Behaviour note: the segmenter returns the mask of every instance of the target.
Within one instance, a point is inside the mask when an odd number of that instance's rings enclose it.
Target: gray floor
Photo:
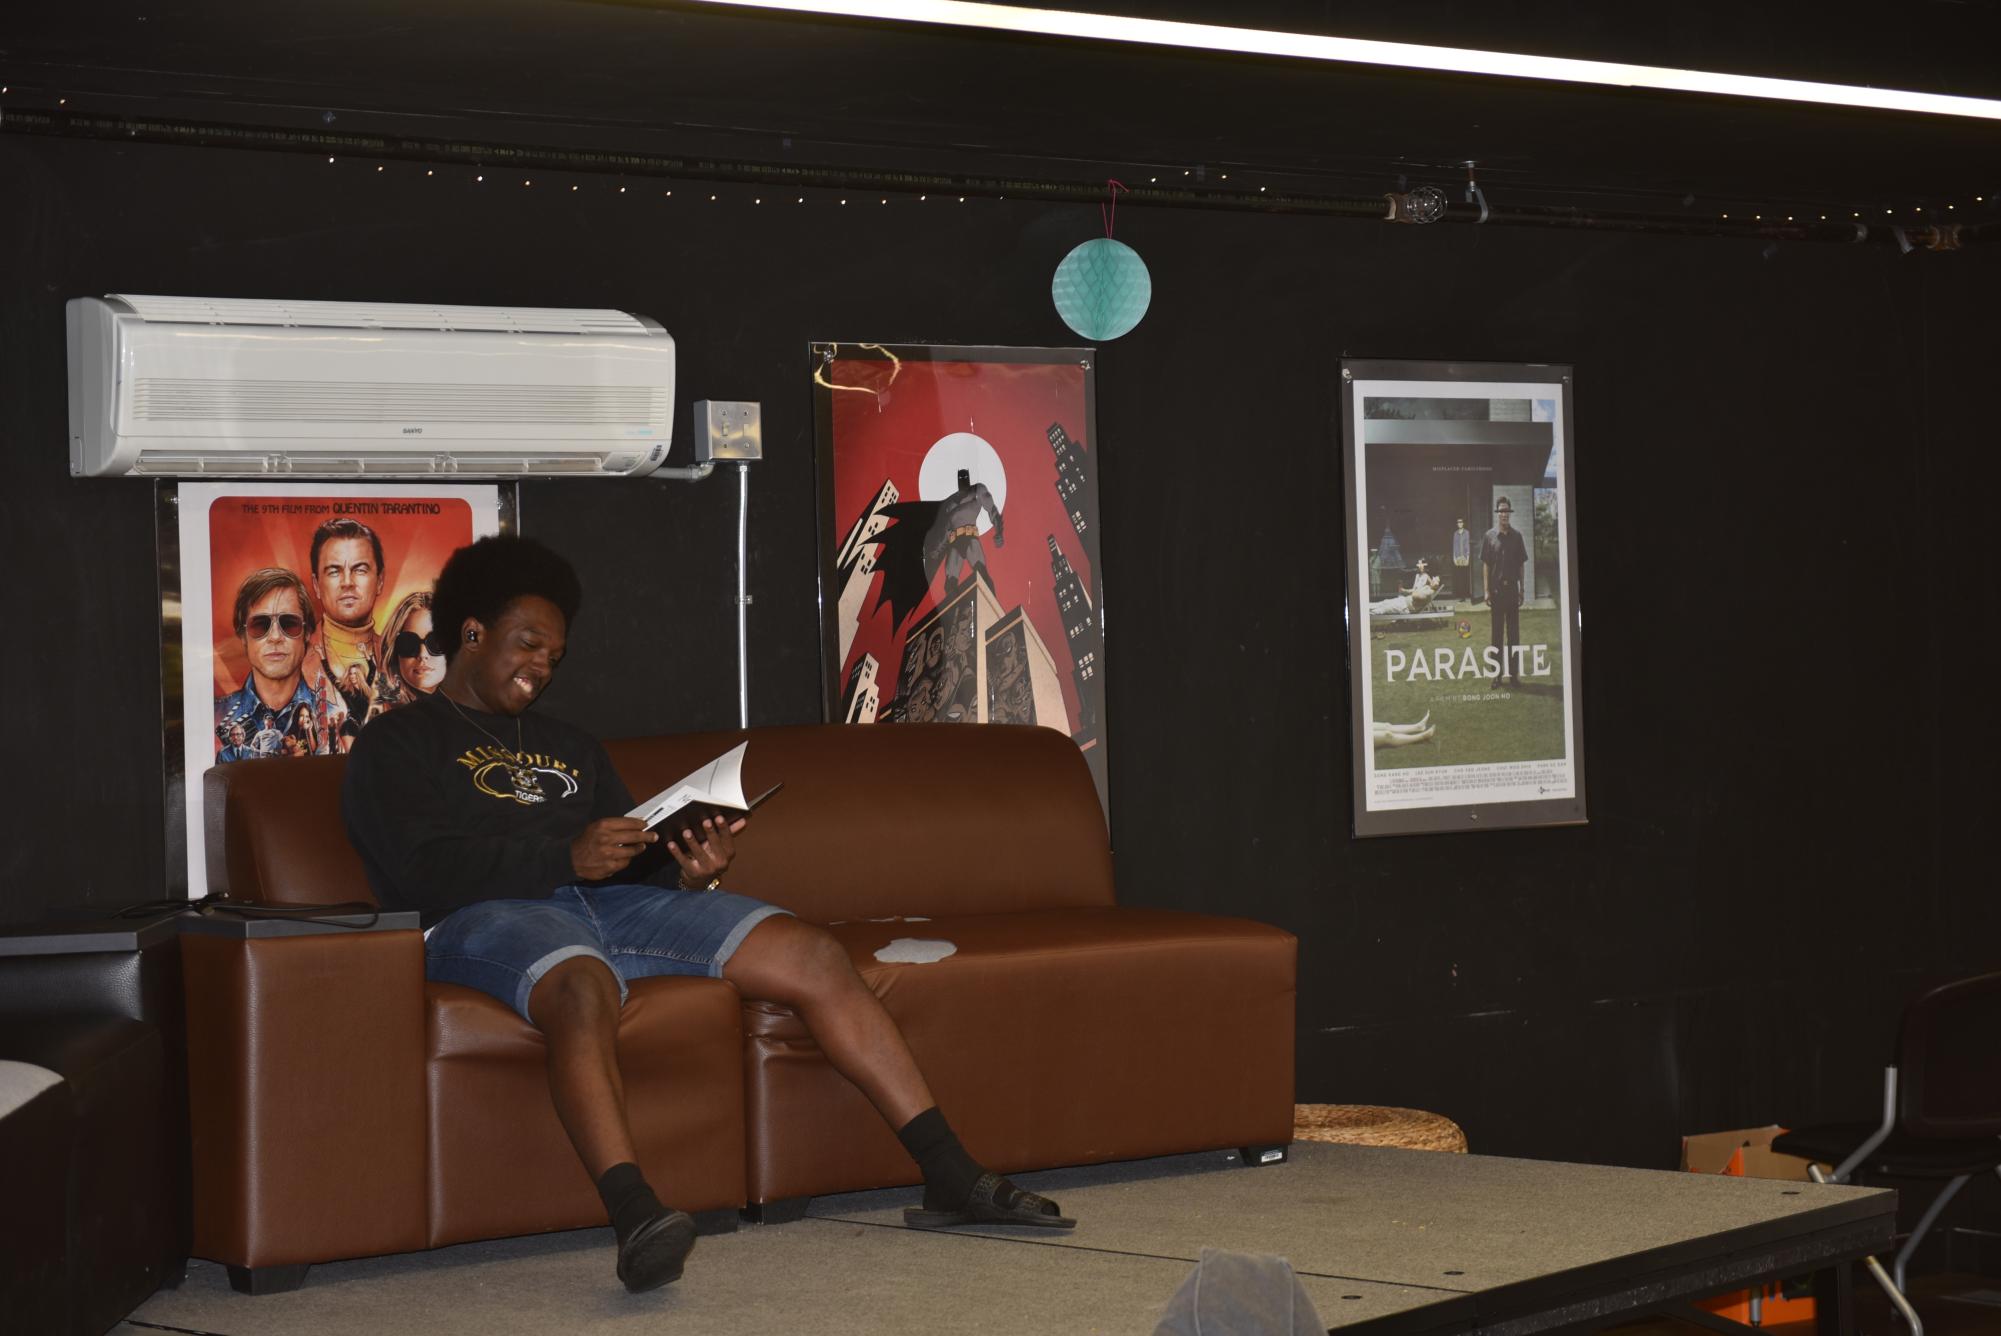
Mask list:
[[[1777,1219],[1859,1189],[1300,1143],[1289,1164],[1248,1170],[1221,1152],[1019,1176],[1081,1221],[1071,1234],[1016,1229],[942,1233],[903,1229],[900,1213],[915,1189],[819,1199],[805,1221],[701,1239],[682,1282],[649,1296],[627,1296],[613,1278],[609,1230],[599,1229],[323,1265],[293,1294],[249,1298],[230,1291],[222,1267],[197,1262],[182,1288],[153,1297],[120,1332],[160,1329],[231,1335],[668,1331],[720,1336],[778,1333],[1148,1333],[1205,1246],[1288,1257],[1328,1325],[1348,1323],[1690,1237]]]

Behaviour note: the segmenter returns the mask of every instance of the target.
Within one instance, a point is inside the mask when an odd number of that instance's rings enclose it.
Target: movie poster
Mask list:
[[[854,723],[932,722],[1033,724],[1062,730],[1082,749],[1103,801],[1107,792],[1104,716],[1102,611],[1096,491],[1097,459],[1090,349],[973,348],[829,343],[812,347],[822,503],[822,611],[828,718]]]
[[[178,488],[181,768],[188,895],[197,898],[206,890],[202,775],[216,763],[345,753],[370,720],[434,692],[444,673],[443,632],[432,619],[430,590],[452,551],[503,526],[503,497],[500,485],[414,486],[397,491],[330,483],[184,483]]]
[[[1578,823],[1585,821],[1579,680],[1580,631],[1571,462],[1571,370],[1564,366],[1344,361],[1342,374],[1348,498],[1349,632],[1355,752],[1354,820],[1357,835]]]

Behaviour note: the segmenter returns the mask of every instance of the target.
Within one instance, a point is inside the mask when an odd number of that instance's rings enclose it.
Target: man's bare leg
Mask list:
[[[538,981],[529,998],[530,1019],[544,1035],[548,1046],[547,1071],[552,1101],[576,1151],[601,1194],[618,1239],[618,1276],[632,1291],[651,1289],[678,1279],[694,1240],[694,1226],[687,1214],[664,1208],[640,1171],[625,1109],[622,1079],[616,1060],[616,1028],[621,1003],[617,979],[601,960],[582,955],[559,964]]]
[[[1007,1222],[1066,1228],[1073,1226],[1056,1205],[988,1171],[969,1155],[941,1114],[907,1044],[886,1010],[857,973],[844,947],[825,930],[787,916],[773,916],[753,927],[724,968],[724,975],[748,998],[778,1002],[795,1009],[835,1069],[858,1087],[898,1135],[925,1179],[923,1208],[906,1211],[906,1221],[922,1226]]]
[[[554,967],[536,984],[529,998],[530,1019],[546,1038],[548,1049],[547,1070],[551,1094],[558,1116],[594,1182],[616,1164],[636,1162],[636,1153],[625,1112],[622,1079],[616,1060],[615,1037],[620,1005],[618,982],[599,958],[578,955]]]
[[[856,1085],[893,1128],[899,1128],[936,1103],[903,1037],[881,1003],[857,974],[844,948],[827,932],[790,916],[772,916],[753,928],[724,967],[724,975],[746,997],[777,1002],[796,1010],[836,1070]]]

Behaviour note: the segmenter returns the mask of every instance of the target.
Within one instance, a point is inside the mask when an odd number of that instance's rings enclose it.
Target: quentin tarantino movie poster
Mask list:
[[[1060,730],[1081,748],[1103,801],[1106,794],[1102,624],[1091,350],[951,347],[828,343],[810,351],[819,447],[824,655],[829,718],[852,723],[938,722],[1031,724]]]
[[[1578,685],[1579,631],[1571,483],[1570,367],[1344,361],[1343,386],[1348,494],[1349,633],[1355,749],[1355,828],[1358,835],[1578,823],[1585,819]]]
[[[444,673],[443,630],[431,617],[431,588],[453,550],[502,528],[503,495],[499,485],[421,486],[398,491],[353,489],[327,483],[247,483],[183,484],[178,488],[180,717],[188,894],[206,893],[202,775],[216,763],[345,753],[370,720],[434,692]]]

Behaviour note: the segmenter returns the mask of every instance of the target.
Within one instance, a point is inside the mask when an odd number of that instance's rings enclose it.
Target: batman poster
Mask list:
[[[1103,692],[1103,600],[1099,556],[1091,349],[986,348],[818,342],[811,347],[821,498],[821,596],[827,716],[850,723],[932,722],[1029,724],[1060,729],[1082,749],[1103,800],[1107,787]]]

